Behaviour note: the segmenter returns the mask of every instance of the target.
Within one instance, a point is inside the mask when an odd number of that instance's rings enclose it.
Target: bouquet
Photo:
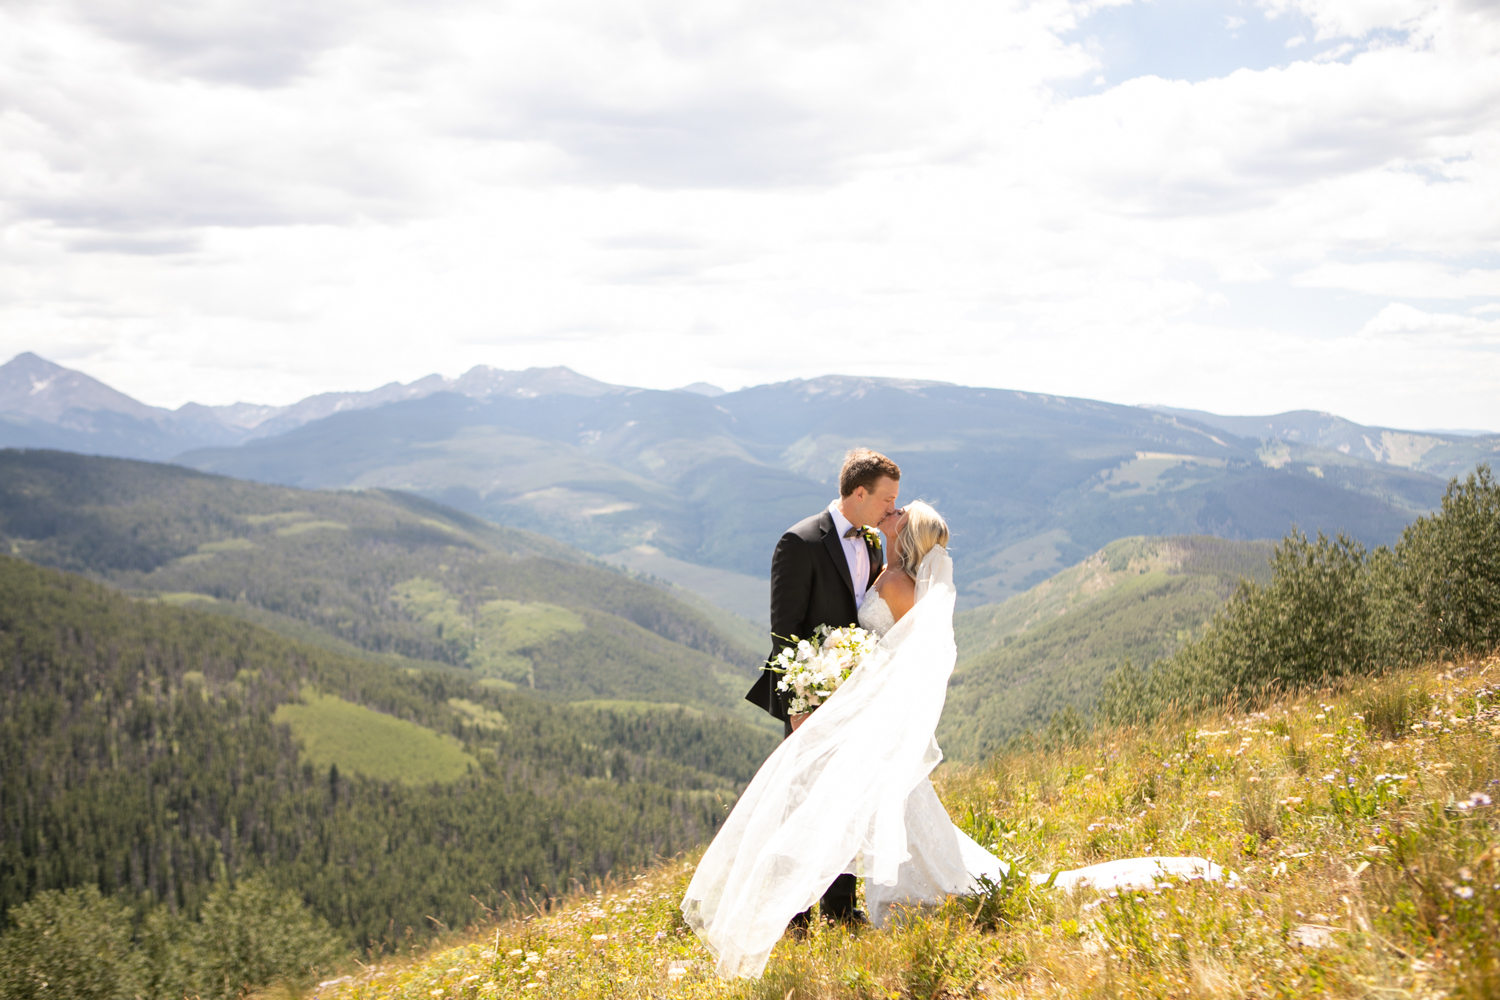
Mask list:
[[[792,716],[807,713],[820,705],[845,682],[864,657],[874,650],[878,642],[878,636],[861,628],[850,626],[835,628],[820,624],[808,640],[790,636],[791,645],[783,649],[764,669],[781,674],[776,690],[793,693],[788,708]]]

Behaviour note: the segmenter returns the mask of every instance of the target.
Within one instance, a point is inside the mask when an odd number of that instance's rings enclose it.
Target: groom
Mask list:
[[[770,616],[774,659],[793,636],[808,638],[819,624],[837,627],[855,624],[867,590],[880,573],[884,562],[878,533],[861,530],[876,524],[893,511],[899,491],[900,468],[886,456],[865,448],[856,448],[847,453],[839,476],[840,496],[827,509],[792,526],[779,541],[772,559]],[[807,716],[790,717],[787,707],[789,695],[776,690],[776,675],[764,670],[745,698],[783,722],[788,737]],[[821,898],[823,916],[843,922],[859,922],[855,906],[856,878],[842,873]],[[793,919],[794,926],[806,926],[806,911]]]

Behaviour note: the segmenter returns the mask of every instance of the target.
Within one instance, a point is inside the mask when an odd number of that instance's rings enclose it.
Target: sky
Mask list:
[[[915,378],[1242,414],[1313,408],[1388,427],[1500,429],[1500,9],[1496,0],[757,0],[425,0],[163,0],[10,0],[0,5],[0,359],[31,350],[154,404],[276,402],[488,365],[510,369],[561,364],[603,381],[665,389],[703,380],[726,388],[834,373]]]

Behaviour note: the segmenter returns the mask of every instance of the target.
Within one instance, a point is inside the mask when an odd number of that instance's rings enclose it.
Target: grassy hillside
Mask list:
[[[133,600],[99,584],[0,555],[0,911],[47,890],[92,885],[140,910],[158,905],[195,915],[217,881],[265,871],[276,885],[294,890],[351,943],[379,949],[441,924],[460,927],[512,897],[635,867],[705,840],[776,739],[718,713],[637,703],[622,711],[549,703],[527,692],[494,690],[455,672],[399,669],[303,644],[250,624],[184,607]]]
[[[135,594],[238,617],[338,651],[367,653],[394,665],[444,664],[498,687],[522,686],[550,697],[665,701],[741,711],[739,699],[765,653],[660,587],[598,564],[551,539],[497,526],[415,496],[384,491],[316,492],[237,481],[172,466],[45,452],[2,451],[0,455],[0,545],[31,562],[90,575]]]
[[[287,726],[301,748],[299,758],[323,772],[343,764],[343,770],[383,781],[420,785],[452,783],[480,766],[456,738],[312,689],[302,692],[302,703],[286,703],[278,706],[272,714],[273,723]],[[497,710],[476,706],[478,712],[494,716],[502,725],[504,717]]]
[[[972,768],[943,765],[938,790],[956,824],[1027,871],[1044,872],[1146,854],[1201,856],[1235,872],[1232,882],[1165,882],[1149,890],[1097,892],[1000,887],[978,905],[961,901],[911,913],[887,931],[816,928],[805,941],[781,940],[762,979],[722,982],[712,975],[712,957],[683,926],[676,909],[693,870],[691,853],[634,880],[613,879],[528,918],[480,927],[419,959],[358,968],[318,990],[332,1000],[697,997],[754,1000],[867,1000],[874,997],[1096,998],[1101,997],[1492,997],[1499,994],[1500,827],[1490,798],[1500,778],[1500,658],[1418,670],[1287,699],[1252,714],[1212,714],[1145,729],[1103,729],[1073,745],[1013,752]]]
[[[969,610],[954,616],[959,656],[939,734],[946,753],[960,759],[979,760],[1022,731],[1044,727],[1056,712],[1070,709],[1087,716],[1098,698],[1105,676],[1126,660],[1145,665],[1165,655],[1214,614],[1241,578],[1266,580],[1273,546],[1270,542],[1233,542],[1203,535],[1117,540],[1075,566],[1002,603]]]

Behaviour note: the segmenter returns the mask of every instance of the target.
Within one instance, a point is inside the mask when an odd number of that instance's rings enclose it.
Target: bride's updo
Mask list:
[[[899,557],[900,568],[914,580],[922,560],[934,546],[946,546],[949,539],[949,529],[944,520],[932,506],[920,500],[911,502],[906,508],[906,519],[898,535]]]

